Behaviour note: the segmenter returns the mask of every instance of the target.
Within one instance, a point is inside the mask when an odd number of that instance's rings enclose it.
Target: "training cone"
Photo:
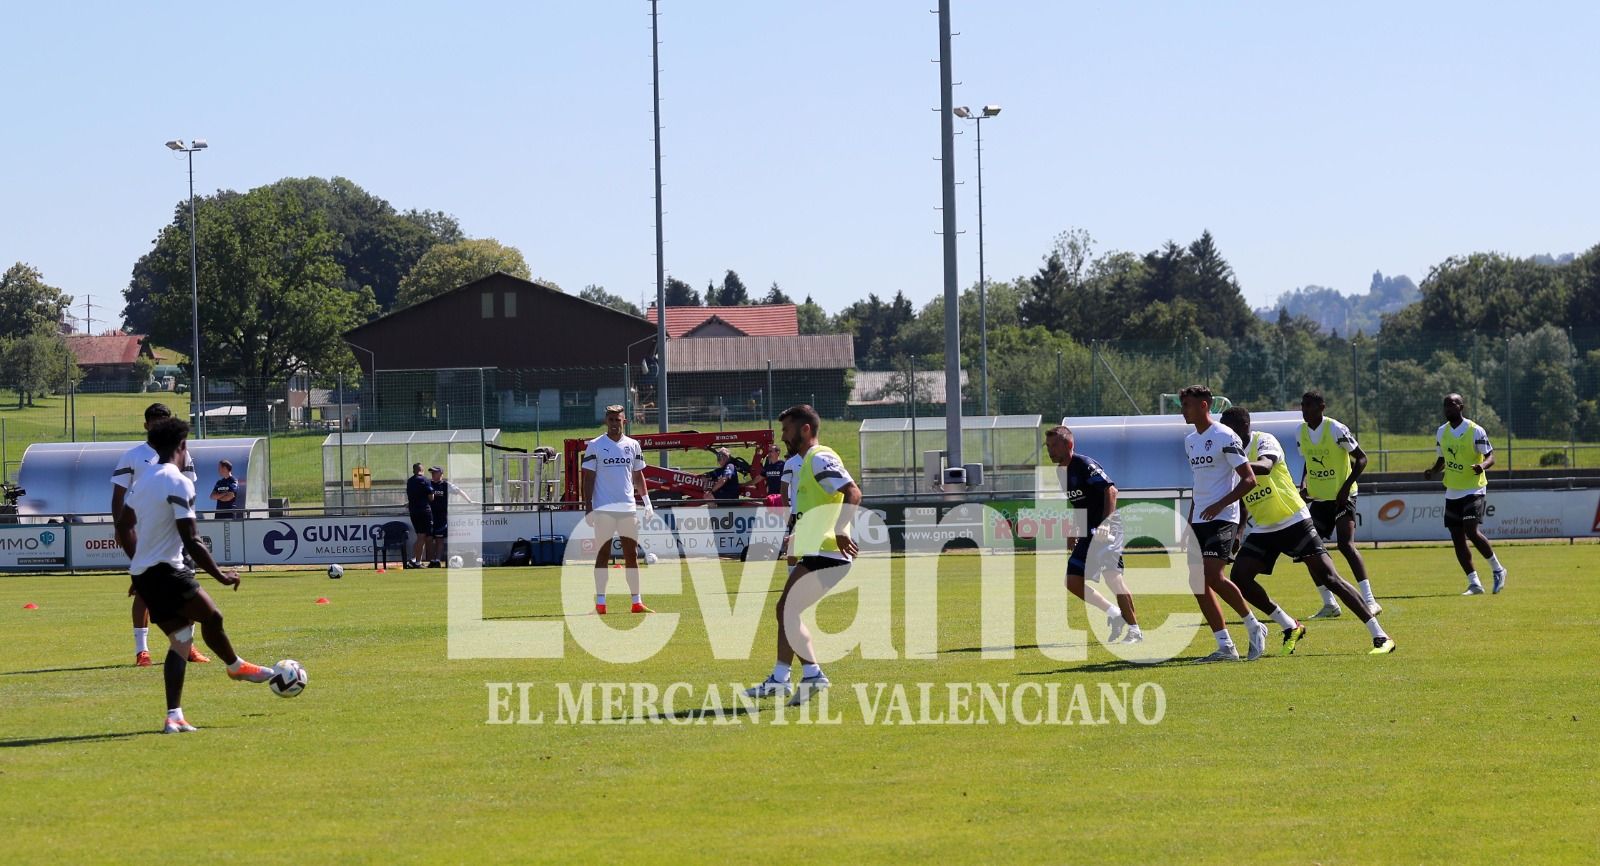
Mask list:
[[[386,573],[386,569],[381,567],[376,569],[376,573],[378,574],[382,574]]]
[[[34,603],[30,602],[23,605],[23,610],[38,610],[38,605]]]
[[[330,603],[329,599],[325,597],[318,597],[315,602],[315,604],[320,605],[325,605]]]

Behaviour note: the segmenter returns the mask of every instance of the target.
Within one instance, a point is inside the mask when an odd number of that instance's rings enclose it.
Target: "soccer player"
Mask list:
[[[643,603],[638,560],[639,523],[636,500],[641,499],[647,515],[652,511],[643,470],[646,465],[638,441],[624,435],[625,415],[622,405],[610,405],[605,410],[606,433],[589,441],[581,457],[581,494],[587,522],[595,528],[596,555],[594,569],[596,614],[607,614],[606,595],[613,537],[620,537],[626,578],[632,598],[631,613],[654,613]]]
[[[215,483],[209,498],[215,502],[214,511],[214,519],[234,519],[243,516],[241,510],[244,504],[239,498],[240,489],[238,480],[233,476],[231,462],[223,458],[218,464],[218,479]]]
[[[1484,592],[1474,565],[1468,541],[1489,561],[1492,571],[1494,593],[1502,592],[1508,572],[1499,561],[1481,527],[1486,508],[1486,471],[1495,464],[1494,452],[1486,432],[1480,425],[1464,417],[1464,401],[1461,395],[1453,392],[1445,397],[1443,407],[1446,423],[1440,426],[1436,434],[1437,460],[1422,476],[1429,481],[1442,469],[1446,492],[1444,523],[1450,533],[1459,563],[1467,576],[1468,584],[1463,595],[1478,595]],[[1480,458],[1469,464],[1474,457]]]
[[[1325,416],[1326,401],[1319,390],[1310,390],[1303,395],[1301,404],[1303,420],[1297,434],[1298,446],[1305,464],[1302,472],[1301,489],[1308,502],[1313,525],[1321,539],[1335,538],[1340,552],[1350,568],[1368,608],[1373,615],[1381,614],[1382,607],[1374,597],[1363,558],[1355,546],[1357,481],[1367,466],[1367,457],[1348,427],[1337,420]],[[1337,598],[1329,588],[1318,583],[1318,589],[1325,604],[1311,619],[1335,618],[1343,614]]]
[[[780,414],[784,444],[801,458],[792,483],[796,512],[790,517],[791,555],[799,561],[791,568],[775,608],[778,627],[776,662],[773,671],[763,682],[745,691],[749,697],[790,696],[789,706],[799,706],[831,684],[816,661],[811,636],[799,617],[845,577],[859,548],[849,533],[862,494],[835,451],[817,442],[821,419],[811,405],[799,404]],[[791,686],[792,663],[797,656],[803,665],[799,687]],[[792,615],[796,628],[790,632],[788,620]]]
[[[1221,422],[1249,444],[1245,454],[1259,483],[1243,497],[1250,525],[1230,575],[1246,598],[1283,628],[1282,653],[1292,655],[1307,629],[1277,605],[1257,579],[1260,574],[1271,574],[1278,555],[1283,554],[1305,565],[1317,587],[1326,587],[1349,606],[1369,629],[1374,644],[1369,654],[1386,654],[1395,651],[1395,643],[1383,630],[1361,595],[1338,574],[1312,523],[1311,512],[1297,490],[1288,469],[1281,445],[1272,434],[1251,431],[1249,412],[1237,405],[1222,412]]]
[[[476,504],[463,490],[443,477],[443,469],[437,465],[429,468],[432,492],[430,503],[432,522],[430,531],[432,564],[436,567],[447,555],[446,547],[448,532],[448,506],[451,495],[458,495],[470,504]]]
[[[118,543],[131,560],[135,554],[136,535],[115,529],[124,506],[125,498],[140,473],[159,462],[157,452],[146,442],[142,442],[123,452],[111,477],[113,487],[110,510]],[[128,593],[132,598],[131,616],[136,652],[136,665],[143,667],[153,665],[148,649],[148,635],[150,617],[146,603],[131,584]],[[155,423],[172,416],[170,409],[159,401],[147,407],[144,413],[144,429],[148,432]],[[192,482],[197,478],[193,465],[185,453],[185,462],[182,466],[182,474]],[[210,659],[191,646],[189,661],[206,664]]]
[[[430,552],[433,521],[431,501],[433,494],[432,486],[423,474],[422,463],[413,463],[411,476],[407,479],[406,494],[408,513],[416,539],[413,545],[413,556],[402,565],[407,569],[424,567],[420,558]]]
[[[1092,458],[1075,451],[1075,435],[1063,424],[1046,432],[1046,447],[1051,460],[1056,464],[1061,490],[1075,509],[1084,508],[1089,535],[1076,539],[1067,566],[1066,585],[1073,594],[1107,615],[1110,642],[1119,642],[1126,628],[1125,643],[1138,643],[1144,639],[1135,613],[1133,598],[1123,579],[1121,519],[1116,514],[1118,490],[1101,465]],[[1085,579],[1099,581],[1102,575],[1118,601],[1114,607],[1093,587],[1086,587]],[[1092,538],[1102,538],[1101,549],[1093,549]]]
[[[1196,429],[1185,437],[1185,448],[1194,479],[1189,519],[1200,550],[1203,585],[1192,580],[1202,591],[1196,594],[1197,603],[1217,643],[1217,650],[1198,661],[1205,663],[1241,660],[1229,633],[1217,601],[1218,595],[1242,617],[1249,639],[1248,660],[1255,660],[1265,652],[1268,628],[1253,615],[1238,587],[1224,575],[1225,566],[1234,560],[1241,499],[1256,486],[1256,479],[1245,456],[1242,440],[1230,429],[1211,420],[1212,392],[1205,385],[1190,385],[1179,393],[1183,418]]]
[[[193,569],[185,565],[184,554],[219,582],[236,590],[241,582],[236,570],[220,571],[197,533],[194,485],[176,468],[188,462],[186,441],[189,425],[181,419],[168,417],[155,422],[149,431],[148,443],[158,454],[158,463],[142,472],[128,494],[117,520],[118,529],[129,537],[140,533],[129,571],[140,598],[144,599],[152,618],[169,638],[170,648],[165,657],[164,672],[167,712],[162,733],[184,733],[198,730],[185,719],[181,699],[189,653],[193,645],[193,627],[198,622],[204,642],[225,661],[230,679],[263,684],[275,674],[273,667],[250,664],[236,654],[223,627],[223,616],[196,580]]]

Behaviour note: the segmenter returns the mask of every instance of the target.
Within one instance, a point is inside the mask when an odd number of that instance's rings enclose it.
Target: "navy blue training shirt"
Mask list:
[[[1087,527],[1091,532],[1105,520],[1105,490],[1115,485],[1102,466],[1092,458],[1075,453],[1066,467],[1058,467],[1057,472],[1063,492],[1075,508],[1086,510]]]

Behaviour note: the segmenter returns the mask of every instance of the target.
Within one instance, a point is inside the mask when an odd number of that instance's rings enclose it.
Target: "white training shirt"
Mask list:
[[[1436,451],[1439,457],[1443,457],[1442,439],[1447,429],[1451,429],[1455,435],[1460,435],[1468,425],[1475,429],[1473,439],[1476,452],[1483,457],[1493,453],[1492,445],[1485,430],[1470,419],[1463,417],[1461,426],[1451,428],[1448,423],[1440,425],[1436,432]],[[1450,500],[1486,493],[1487,481],[1487,473],[1478,473],[1479,487],[1473,490],[1459,490],[1446,488],[1445,499]]]
[[[781,479],[781,490],[785,496],[785,503],[789,510],[790,514],[794,513],[797,500],[797,490],[796,475],[802,463],[803,455],[796,454],[789,457],[784,461]]]
[[[180,519],[194,519],[196,515],[194,510],[195,492],[193,483],[172,464],[158,463],[139,474],[136,484],[125,499],[125,507],[133,510],[136,517],[135,529],[138,537],[135,554],[129,568],[130,574],[137,575],[158,564],[164,563],[179,569],[184,567],[182,539],[177,530],[176,521]]]
[[[1213,422],[1204,433],[1192,432],[1185,437],[1185,447],[1193,477],[1193,523],[1203,522],[1200,515],[1208,507],[1229,495],[1238,482],[1237,467],[1247,464],[1242,440],[1226,425]],[[1236,500],[1213,519],[1237,524],[1240,514],[1240,505]]]
[[[819,485],[830,494],[837,493],[846,487],[855,483],[839,457],[835,454],[818,450],[814,447],[807,455],[810,460],[810,468]],[[800,556],[821,556],[850,562],[852,558],[841,551],[799,551]],[[800,468],[804,463],[797,463],[793,480],[790,486],[792,499],[798,501],[798,488],[800,481]]]
[[[637,509],[633,479],[634,472],[643,470],[645,465],[640,444],[631,437],[624,436],[617,441],[604,434],[589,441],[581,458],[581,469],[595,473],[592,504],[594,510],[633,512]]]
[[[1254,432],[1257,458],[1265,461],[1274,466],[1286,458],[1280,442],[1274,435],[1264,432]],[[1298,512],[1282,520],[1266,526],[1256,526],[1252,520],[1247,520],[1245,532],[1270,532],[1285,528],[1310,519],[1311,515],[1308,506],[1303,506]],[[1266,479],[1263,475],[1258,475],[1258,483],[1265,483]]]
[[[151,467],[159,465],[159,454],[146,442],[142,442],[123,452],[111,477],[112,484],[126,490],[130,489],[137,477]],[[187,462],[181,473],[192,482],[197,480],[192,456],[186,456]]]

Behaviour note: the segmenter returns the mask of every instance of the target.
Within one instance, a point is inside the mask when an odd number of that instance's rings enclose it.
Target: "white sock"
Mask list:
[[[791,665],[786,663],[779,662],[775,664],[771,678],[775,681],[780,682],[789,682],[791,674]]]
[[[1247,629],[1253,629],[1260,625],[1259,621],[1252,611],[1244,615],[1243,622]]]
[[[140,628],[133,628],[136,652],[148,652],[148,627]]]
[[[802,668],[802,678],[814,678],[822,675],[822,671],[819,665],[814,663],[803,663]]]
[[[182,719],[183,715],[181,707],[178,707],[167,710],[167,718],[174,721]]]
[[[1476,571],[1472,571],[1467,576],[1469,586],[1481,585],[1478,575]]]
[[[1286,630],[1290,630],[1296,627],[1298,623],[1295,619],[1287,614],[1280,606],[1275,608],[1270,615],[1273,620],[1281,627]]]
[[[1370,607],[1377,603],[1370,584],[1370,580],[1363,580],[1359,582],[1359,587],[1363,595],[1364,599]]]
[[[1220,650],[1225,650],[1233,647],[1234,645],[1230,635],[1226,629],[1222,629],[1214,632],[1214,637]]]
[[[596,595],[596,605],[606,605],[606,595],[602,593]]]
[[[630,597],[633,604],[642,604],[642,596],[639,594],[634,594]]]
[[[1324,601],[1325,606],[1329,607],[1338,608],[1339,604],[1336,596],[1327,587],[1319,586],[1318,589]]]
[[[1489,562],[1491,565],[1493,571],[1503,571],[1504,568],[1498,559],[1497,555],[1493,555],[1489,557]]]
[[[1371,617],[1365,624],[1373,638],[1381,638],[1388,637],[1379,624],[1377,617]]]

